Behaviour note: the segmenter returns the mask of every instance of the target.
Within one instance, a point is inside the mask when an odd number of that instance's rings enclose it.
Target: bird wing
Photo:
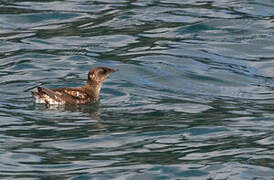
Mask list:
[[[58,89],[53,89],[54,92],[62,94],[64,96],[69,97],[80,100],[81,99],[88,99],[89,97],[89,95],[80,88],[56,88]]]
[[[62,95],[59,93],[53,91],[49,89],[41,87],[37,87],[38,92],[34,92],[33,95],[35,96],[43,102],[47,103],[48,104],[63,104],[66,102],[63,99]]]
[[[85,104],[91,102],[91,97],[80,88],[65,88],[49,89],[41,87],[37,87],[38,91],[36,94],[34,91],[33,95],[37,97],[38,97],[38,102],[42,102],[48,104]]]

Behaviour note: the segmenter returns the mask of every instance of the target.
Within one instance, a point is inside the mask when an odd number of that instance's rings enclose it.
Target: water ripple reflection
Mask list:
[[[109,1],[68,0],[28,1],[5,0],[0,2],[0,157],[0,178],[9,179],[64,179],[175,179],[270,179],[274,178],[273,165],[273,110],[274,106],[273,91],[273,68],[274,50],[273,15],[274,9],[272,0],[233,1],[235,0],[209,1],[186,0],[132,1],[125,0]],[[108,66],[120,69],[104,83],[100,103],[84,106],[46,106],[33,104],[30,92],[38,86],[54,87],[82,85],[86,79],[88,69],[97,66]]]

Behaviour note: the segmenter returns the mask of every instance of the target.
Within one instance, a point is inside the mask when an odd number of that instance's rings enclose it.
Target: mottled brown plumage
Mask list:
[[[104,67],[96,67],[98,68],[91,69],[88,74],[88,78],[87,82],[84,86],[80,87],[70,88],[63,88],[49,89],[41,87],[37,87],[38,92],[32,92],[34,99],[35,97],[36,103],[57,104],[63,105],[66,104],[86,104],[94,102],[99,100],[100,92],[103,82],[110,74],[116,71],[116,70],[110,68]]]

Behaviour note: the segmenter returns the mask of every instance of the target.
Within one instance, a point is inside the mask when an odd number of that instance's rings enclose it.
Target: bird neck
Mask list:
[[[85,86],[86,90],[87,88],[87,93],[88,93],[90,97],[94,97],[96,101],[99,100],[100,93],[102,85],[102,82],[92,81],[94,80],[88,80],[88,81]]]

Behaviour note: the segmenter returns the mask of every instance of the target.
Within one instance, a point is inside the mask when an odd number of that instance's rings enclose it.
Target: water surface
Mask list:
[[[0,179],[111,179],[240,179],[244,180],[265,179],[273,179],[274,175],[274,138],[273,134],[274,126],[274,79],[274,6],[272,0],[243,0],[239,1],[225,0],[199,1],[195,0],[177,1],[132,1],[126,0],[108,1],[70,0],[66,1],[56,0],[32,1],[2,0],[0,6]],[[50,88],[69,86],[79,86],[85,83],[89,69],[96,66],[106,66],[120,69],[105,82],[102,90],[100,103],[86,106],[70,107],[48,107],[34,104],[30,94],[38,85]]]

